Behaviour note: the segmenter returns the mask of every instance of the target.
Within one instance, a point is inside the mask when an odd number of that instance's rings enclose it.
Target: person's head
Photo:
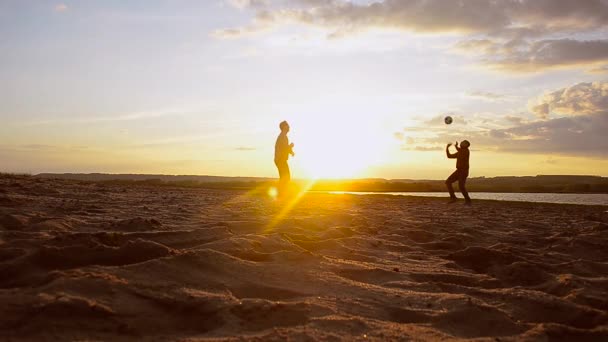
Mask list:
[[[279,126],[282,132],[287,133],[289,132],[290,128],[289,123],[288,125],[287,121],[282,121]]]
[[[469,148],[470,146],[470,142],[467,140],[463,140],[460,145],[463,148]]]

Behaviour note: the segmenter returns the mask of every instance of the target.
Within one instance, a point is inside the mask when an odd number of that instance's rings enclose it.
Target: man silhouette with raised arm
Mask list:
[[[450,194],[450,202],[454,202],[458,199],[455,195],[452,183],[458,181],[460,191],[461,191],[465,199],[465,204],[470,206],[471,200],[466,189],[466,181],[469,174],[469,166],[470,150],[469,152],[470,143],[466,140],[464,140],[459,147],[458,141],[455,143],[456,153],[452,154],[449,150],[451,143],[446,146],[446,154],[449,159],[457,159],[456,167],[456,171],[449,176],[445,182]]]
[[[294,144],[289,142],[287,135],[290,130],[289,124],[285,121],[282,121],[279,126],[281,130],[275,144],[275,154],[274,161],[279,173],[280,180],[279,181],[278,192],[281,197],[287,194],[288,189],[291,178],[288,162],[289,156],[294,156],[295,155],[293,151]]]

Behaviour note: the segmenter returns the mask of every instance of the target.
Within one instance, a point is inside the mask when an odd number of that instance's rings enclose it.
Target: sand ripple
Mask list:
[[[608,340],[608,227],[601,207],[479,201],[472,207],[446,204],[443,199],[309,194],[281,220],[275,220],[285,206],[262,196],[243,192],[144,186],[129,186],[5,176],[0,180],[0,337],[10,340],[229,340],[239,337],[256,340],[419,340],[484,338],[490,340]]]

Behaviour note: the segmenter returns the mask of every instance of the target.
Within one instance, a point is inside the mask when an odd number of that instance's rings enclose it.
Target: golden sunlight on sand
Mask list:
[[[265,341],[294,340],[453,340],[479,338],[486,340],[608,340],[606,287],[608,283],[607,223],[601,221],[605,207],[488,201],[477,201],[473,207],[450,206],[442,199],[409,197],[337,195],[301,192],[287,199],[273,199],[264,188],[251,192],[177,187],[168,185],[95,183],[2,175],[0,185],[0,335],[9,340],[197,340],[232,341],[236,339]]]

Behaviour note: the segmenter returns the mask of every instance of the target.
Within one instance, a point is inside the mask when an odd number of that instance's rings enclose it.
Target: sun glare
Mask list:
[[[267,194],[272,198],[275,199],[278,197],[278,189],[275,187],[270,187],[268,190]]]
[[[297,126],[298,131],[303,133],[293,135],[293,140],[296,145],[295,150],[297,154],[293,162],[298,165],[306,176],[313,179],[330,178],[338,179],[360,177],[365,176],[365,172],[369,167],[383,163],[387,148],[387,144],[391,142],[384,136],[390,136],[375,129],[367,122],[351,120],[333,124],[324,119],[316,122],[324,122],[323,126],[313,124]]]

